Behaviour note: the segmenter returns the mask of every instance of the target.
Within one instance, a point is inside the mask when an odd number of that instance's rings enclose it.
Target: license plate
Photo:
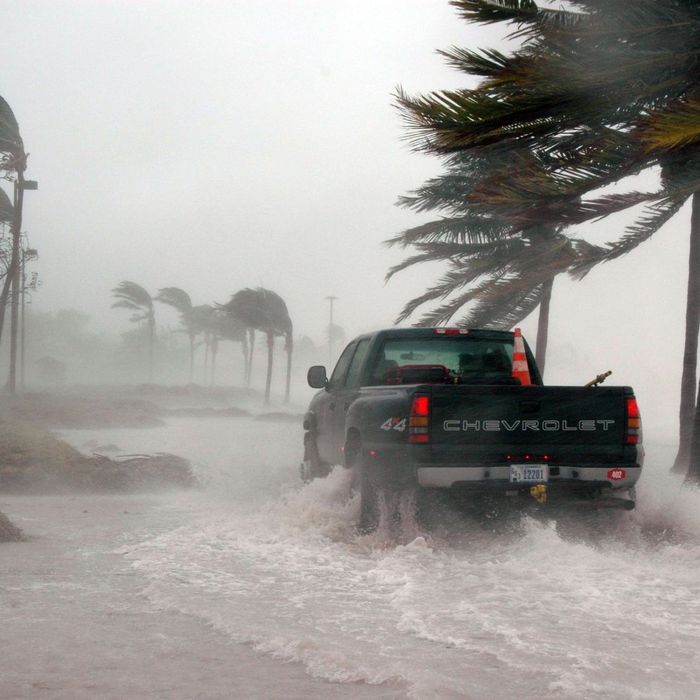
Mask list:
[[[512,464],[510,467],[510,483],[540,483],[548,481],[548,465],[533,464],[523,465]]]

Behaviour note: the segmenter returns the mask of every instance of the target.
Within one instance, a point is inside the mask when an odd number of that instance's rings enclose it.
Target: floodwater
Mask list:
[[[477,519],[448,509],[428,527],[416,520],[408,502],[400,526],[362,537],[353,530],[359,503],[350,488],[350,473],[337,467],[328,478],[305,486],[297,479],[302,429],[294,423],[231,419],[182,419],[152,430],[66,431],[62,435],[77,447],[92,439],[117,445],[125,452],[169,451],[192,459],[203,489],[152,496],[1,498],[0,507],[35,540],[2,547],[0,642],[12,652],[0,659],[0,697],[339,698],[700,698],[700,493],[668,474],[673,447],[651,443],[635,512],[555,522],[528,514],[517,520]]]

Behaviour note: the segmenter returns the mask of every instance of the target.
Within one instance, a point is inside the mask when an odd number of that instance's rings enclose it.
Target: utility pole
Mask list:
[[[328,334],[328,344],[329,364],[329,368],[333,365],[333,337],[334,333],[333,314],[334,302],[339,298],[331,295],[324,298],[329,301],[330,307]]]

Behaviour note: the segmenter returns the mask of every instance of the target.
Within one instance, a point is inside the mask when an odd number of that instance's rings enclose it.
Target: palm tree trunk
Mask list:
[[[210,382],[210,386],[213,386],[215,382],[216,360],[218,349],[218,336],[214,335],[212,339],[211,358],[211,367]]]
[[[249,349],[248,345],[247,334],[244,332],[241,343],[243,355],[244,380],[244,384],[246,384],[248,375],[248,363]]]
[[[149,321],[149,383],[153,382],[153,363],[154,353],[154,343],[155,321],[151,318]]]
[[[204,378],[203,380],[206,385],[209,374],[209,351],[211,339],[211,335],[207,332],[204,339],[205,343],[204,366]]]
[[[541,301],[539,306],[538,323],[535,358],[541,374],[544,377],[545,364],[548,335],[550,304],[554,277],[544,282]]]
[[[692,202],[690,258],[686,318],[686,334],[681,397],[680,422],[680,439],[679,450],[673,470],[682,472],[684,463],[688,464],[687,479],[700,482],[700,414],[699,405],[695,393],[691,394],[690,402],[695,401],[695,406],[688,406],[687,388],[686,383],[692,381],[694,392],[697,363],[698,332],[700,325],[700,193],[694,193]]]
[[[194,334],[190,333],[189,335],[190,347],[190,355],[189,378],[189,383],[192,384],[193,382],[194,362],[195,344],[195,338]]]
[[[12,280],[12,275],[11,264],[7,269],[2,291],[0,294],[0,339],[1,341],[4,324],[5,314],[9,297],[10,288]]]
[[[289,403],[290,399],[291,370],[292,364],[293,339],[290,333],[286,339],[287,361],[286,388],[285,391],[285,403]]]
[[[246,385],[250,387],[252,376],[252,366],[254,350],[255,342],[255,328],[249,328],[248,332],[250,340],[249,345],[249,351],[247,371],[246,380]]]
[[[270,399],[270,392],[272,372],[273,362],[274,336],[272,332],[268,331],[267,334],[268,359],[267,366],[267,371],[265,391],[265,403],[269,405]]]
[[[671,471],[683,473],[687,471],[690,457],[691,439],[694,432],[693,418],[696,404],[696,375],[697,367],[698,335],[700,331],[700,193],[693,194],[692,205],[689,263],[689,272],[687,290],[685,336],[679,415],[679,448]]]
[[[14,185],[14,197],[12,231],[12,244],[11,261],[8,271],[8,275],[11,279],[11,321],[10,370],[8,383],[11,395],[15,395],[16,389],[17,339],[18,321],[19,281],[21,247],[20,243],[22,219],[23,193],[23,173],[19,169]]]

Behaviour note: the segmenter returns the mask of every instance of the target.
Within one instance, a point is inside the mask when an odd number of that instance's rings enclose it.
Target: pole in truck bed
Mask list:
[[[609,370],[596,376],[594,379],[588,382],[583,386],[588,387],[594,387],[598,385],[603,383],[607,377],[609,377],[613,372]]]

